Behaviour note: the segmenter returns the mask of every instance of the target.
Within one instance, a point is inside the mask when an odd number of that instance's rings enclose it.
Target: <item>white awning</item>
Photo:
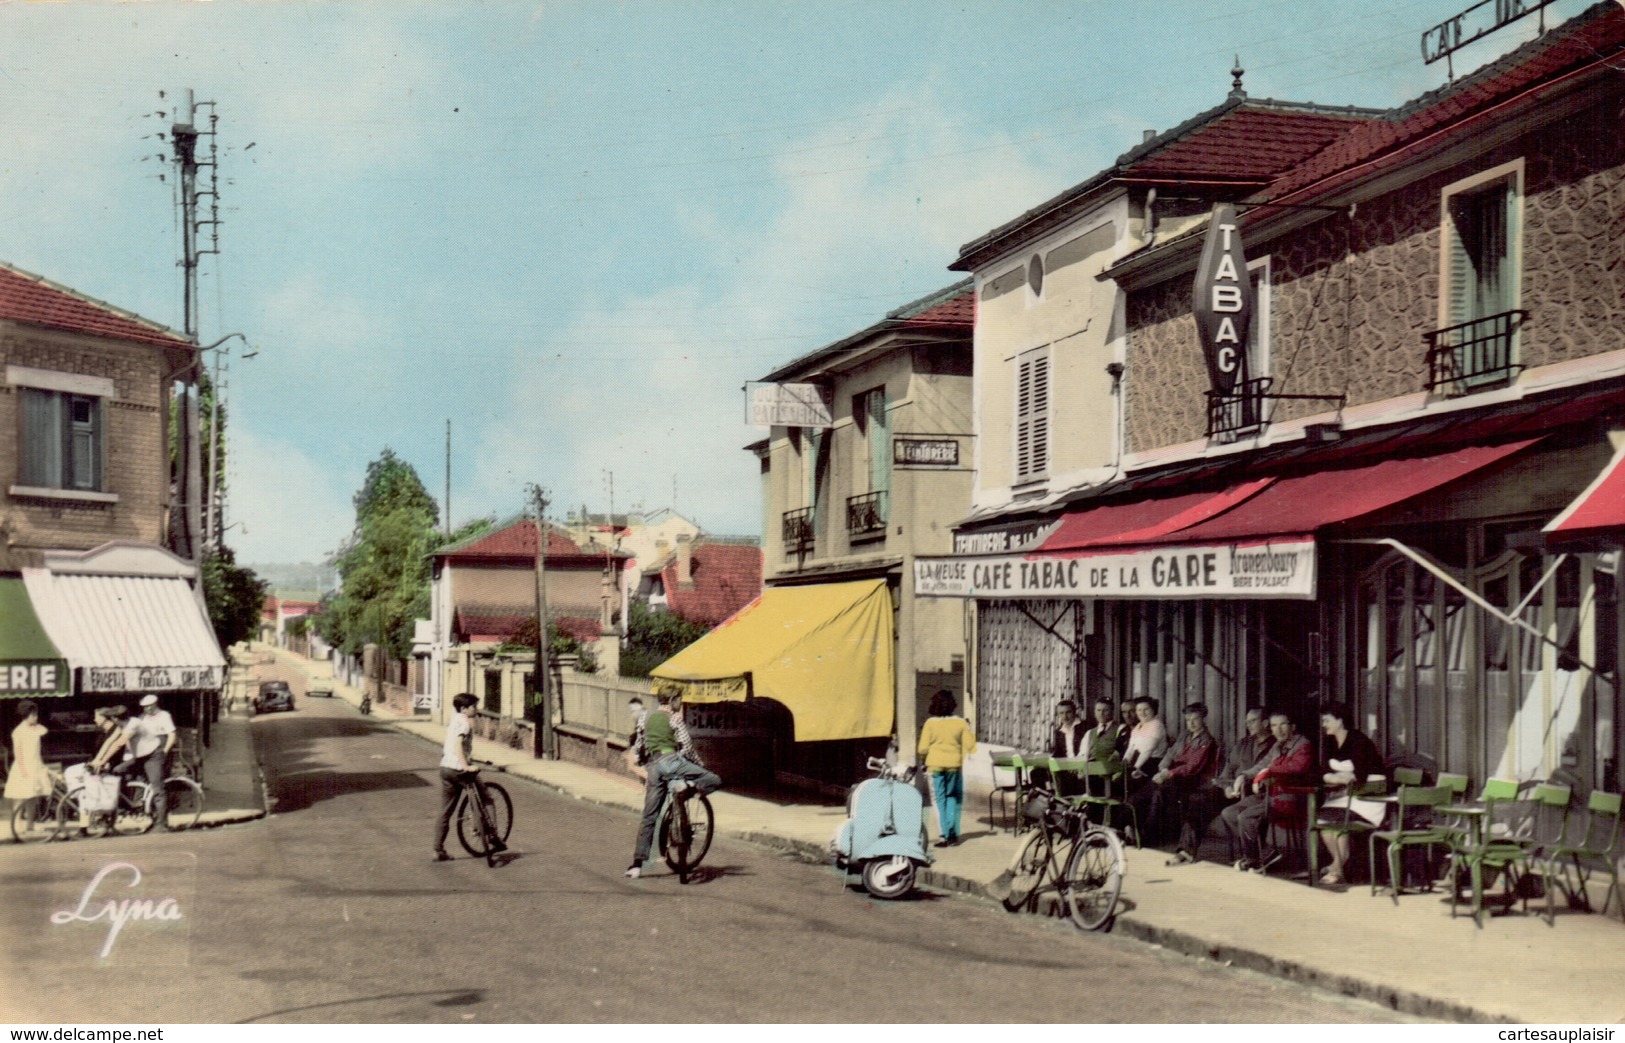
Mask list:
[[[220,688],[224,679],[224,660],[201,602],[186,574],[196,570],[160,547],[113,543],[91,552],[46,556],[46,567],[23,569],[23,579],[40,621],[78,678],[77,692],[139,692]]]

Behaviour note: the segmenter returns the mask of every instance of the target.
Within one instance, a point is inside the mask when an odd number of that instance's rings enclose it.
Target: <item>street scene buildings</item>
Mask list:
[[[194,148],[206,122],[174,115],[186,329],[173,329],[9,264],[0,264],[0,721],[11,843],[0,843],[0,982],[41,966],[137,974],[153,1010],[76,997],[54,978],[0,1011],[18,1020],[951,1021],[1613,1021],[1625,959],[1621,758],[1625,758],[1625,6],[1612,0],[1547,18],[1548,2],[1495,0],[1422,31],[1423,59],[1447,62],[1445,80],[1392,107],[1258,97],[1239,53],[1205,99],[1056,194],[999,190],[986,227],[941,256],[934,290],[911,300],[858,291],[840,304],[844,334],[774,329],[752,343],[740,417],[701,410],[691,371],[668,359],[652,442],[700,426],[734,432],[756,531],[713,531],[672,474],[667,508],[615,507],[616,473],[604,469],[605,503],[556,505],[533,483],[521,511],[452,518],[453,422],[444,421],[445,495],[391,447],[372,460],[321,590],[259,578],[228,546],[225,345],[198,335],[196,267],[211,225]],[[49,918],[97,869],[88,839],[112,832],[136,886],[173,887],[186,924],[146,936],[155,964],[77,955],[84,913]],[[174,726],[174,766],[207,794],[200,808],[91,806],[82,772],[118,754],[108,740],[150,695]],[[470,351],[452,378],[528,387],[523,406],[567,409],[628,482],[656,448],[625,441],[633,394],[593,402],[517,349],[512,359]],[[581,488],[588,465],[533,432],[510,403],[502,436]],[[1475,68],[1454,61],[1474,41],[1536,14],[1540,31]],[[521,479],[486,445],[470,469],[520,496]],[[500,307],[470,301],[458,322],[506,326]],[[919,962],[898,979],[877,970],[874,948]],[[1084,974],[1104,975],[1098,1007],[1075,1005]],[[624,323],[673,321],[664,298]]]

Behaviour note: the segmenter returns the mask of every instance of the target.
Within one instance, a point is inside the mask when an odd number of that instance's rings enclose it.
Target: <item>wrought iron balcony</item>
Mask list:
[[[1459,395],[1510,381],[1523,368],[1513,360],[1516,333],[1529,312],[1519,309],[1480,318],[1423,334],[1428,344],[1426,359],[1429,371],[1428,390],[1450,395]]]
[[[856,538],[884,535],[887,526],[888,506],[888,494],[884,491],[877,491],[847,498],[847,529],[849,537]]]
[[[812,549],[814,542],[814,508],[809,507],[783,513],[782,539],[787,552],[797,553]]]
[[[1254,432],[1265,424],[1265,402],[1270,398],[1269,391],[1274,380],[1268,376],[1236,383],[1229,392],[1208,391],[1207,437],[1237,436]]]

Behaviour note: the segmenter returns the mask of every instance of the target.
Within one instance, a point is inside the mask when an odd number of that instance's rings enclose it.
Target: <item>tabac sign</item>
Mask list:
[[[1254,312],[1255,300],[1234,208],[1228,204],[1218,204],[1214,209],[1196,272],[1193,311],[1214,391],[1225,394],[1234,393],[1237,385],[1247,381],[1247,345]]]

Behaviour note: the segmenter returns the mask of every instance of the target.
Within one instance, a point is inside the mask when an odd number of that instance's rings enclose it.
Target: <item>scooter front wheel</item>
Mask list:
[[[896,857],[871,859],[863,864],[862,881],[865,888],[874,897],[886,900],[901,898],[914,888],[917,869],[915,862],[905,856]]]

